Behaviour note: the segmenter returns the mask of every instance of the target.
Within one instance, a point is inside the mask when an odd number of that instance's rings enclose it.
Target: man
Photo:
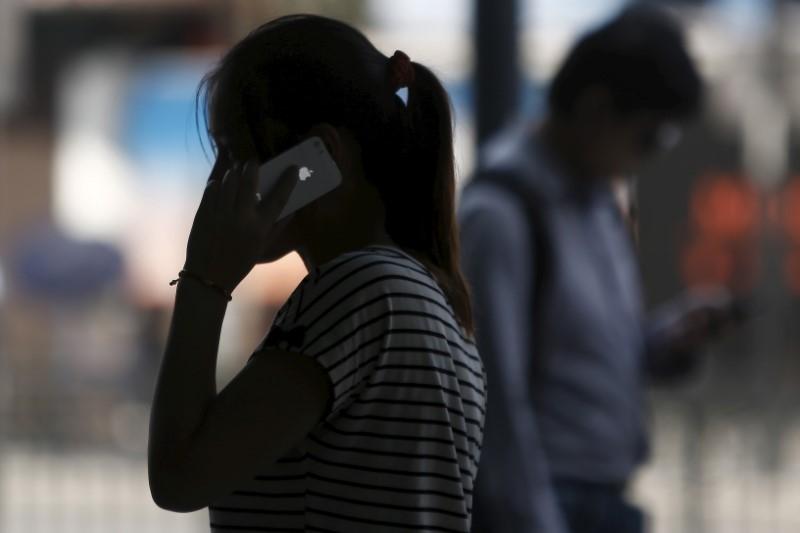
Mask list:
[[[463,265],[473,291],[478,346],[487,370],[489,394],[483,453],[475,490],[474,531],[527,533],[636,532],[644,530],[642,513],[624,499],[624,488],[647,451],[643,389],[646,376],[677,377],[691,369],[697,344],[731,316],[730,300],[723,291],[682,299],[657,321],[645,319],[636,263],[629,233],[611,191],[611,180],[631,173],[643,158],[674,142],[679,124],[699,110],[702,82],[685,48],[680,28],[658,10],[632,7],[580,39],[557,72],[550,88],[547,113],[541,123],[511,128],[485,147],[477,176],[462,194],[460,213]]]

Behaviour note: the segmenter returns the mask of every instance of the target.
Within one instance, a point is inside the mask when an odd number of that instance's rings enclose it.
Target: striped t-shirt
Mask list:
[[[380,246],[343,254],[309,273],[277,315],[274,326],[261,346],[274,346],[315,358],[327,371],[332,384],[332,404],[326,416],[303,441],[269,469],[258,473],[249,483],[210,506],[211,530],[216,532],[239,531],[397,532],[407,531],[469,532],[471,520],[472,491],[479,461],[486,402],[486,384],[482,363],[472,339],[463,333],[438,283],[421,263],[397,248]]]

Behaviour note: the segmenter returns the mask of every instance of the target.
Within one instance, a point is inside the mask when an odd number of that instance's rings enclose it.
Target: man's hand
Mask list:
[[[743,299],[735,297],[725,288],[716,287],[689,290],[660,308],[649,321],[647,337],[647,356],[646,365],[647,373],[657,382],[668,382],[687,376],[696,366],[701,349],[704,345],[749,316],[749,308]]]
[[[697,350],[708,342],[717,338],[735,324],[739,323],[747,317],[747,308],[741,299],[736,298],[726,289],[718,287],[689,290],[680,298],[678,306],[681,310],[668,322],[666,334],[668,351],[677,352],[685,352]]]

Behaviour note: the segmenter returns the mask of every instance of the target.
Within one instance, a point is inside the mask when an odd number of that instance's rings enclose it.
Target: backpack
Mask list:
[[[534,318],[533,333],[531,340],[530,353],[533,358],[532,369],[534,380],[540,378],[544,366],[543,350],[544,306],[548,291],[548,283],[552,279],[553,259],[552,244],[544,212],[547,208],[540,191],[531,182],[529,174],[523,162],[516,158],[510,161],[479,168],[470,184],[493,187],[504,191],[511,196],[522,210],[527,223],[530,245],[534,251],[534,276],[530,298],[531,306],[531,314]]]

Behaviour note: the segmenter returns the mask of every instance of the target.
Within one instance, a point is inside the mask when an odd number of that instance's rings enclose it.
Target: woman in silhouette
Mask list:
[[[190,234],[185,265],[179,276],[173,318],[152,407],[148,461],[151,492],[158,506],[181,513],[209,507],[212,531],[395,531],[402,530],[469,531],[473,482],[478,468],[486,397],[483,367],[473,342],[469,298],[459,267],[454,209],[454,170],[451,115],[447,95],[434,74],[399,51],[387,58],[353,27],[331,19],[306,15],[280,18],[259,27],[229,51],[201,86],[217,157]],[[301,256],[309,272],[279,312],[274,325],[236,377],[221,392],[216,392],[215,371],[220,331],[230,294],[255,264],[274,261],[294,250]],[[257,166],[297,143],[314,135],[322,140],[344,177],[339,187],[290,216],[276,220],[297,178],[297,169],[287,169],[275,189],[263,198],[257,195]],[[396,94],[402,87],[408,91],[405,101]]]

